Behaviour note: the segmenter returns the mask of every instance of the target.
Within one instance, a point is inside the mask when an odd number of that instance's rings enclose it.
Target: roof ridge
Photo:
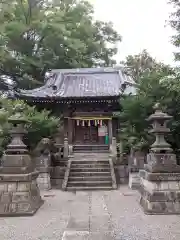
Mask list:
[[[110,67],[105,67],[103,68],[84,68],[68,69],[53,69],[49,71],[52,73],[60,73],[67,74],[72,73],[74,74],[81,73],[79,74],[86,73],[90,74],[95,73],[106,73],[111,72],[109,73],[116,72],[117,72],[121,70],[121,69]]]

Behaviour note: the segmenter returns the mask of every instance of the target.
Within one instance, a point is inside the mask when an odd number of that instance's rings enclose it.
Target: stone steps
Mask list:
[[[73,181],[75,180],[71,181],[69,179],[68,184],[68,186],[86,186],[90,187],[97,186],[107,186],[112,187],[112,180],[108,181],[98,180],[100,181],[94,180],[88,181],[84,180],[78,181]]]
[[[89,152],[85,152],[81,153],[82,152],[78,153],[74,153],[74,158],[78,157],[76,158],[79,160],[81,160],[81,158],[85,158],[88,157],[89,159],[89,156],[92,160],[92,158],[96,158],[100,156],[98,155],[101,155],[101,158],[105,158],[107,160],[108,155],[107,152],[103,152],[99,153],[90,151]]]
[[[108,187],[110,186],[92,186],[94,187],[86,186],[75,186],[77,187],[72,186],[70,187],[65,188],[68,190],[66,191],[80,191],[87,190],[91,191],[96,190],[102,190],[103,191],[108,190],[112,190],[112,186]]]
[[[109,190],[117,187],[113,176],[114,170],[113,163],[110,162],[109,158],[109,154],[103,153],[96,153],[92,152],[94,153],[84,154],[80,153],[80,154],[76,153],[73,159],[71,159],[71,164],[69,165],[69,169],[67,170],[66,179],[63,184],[63,189],[66,190],[70,191],[81,190],[101,190],[99,189]]]
[[[95,168],[91,167],[87,168],[86,166],[86,168],[82,166],[83,167],[73,168],[70,170],[73,172],[77,172],[75,173],[82,172],[107,172],[109,169],[109,167],[104,168],[98,167],[93,167]]]
[[[78,173],[80,174],[78,176],[81,177],[85,176],[86,177],[91,176],[98,177],[99,175],[99,177],[103,176],[104,177],[111,176],[111,173],[109,171],[105,172],[107,171],[99,172],[101,171],[97,172],[89,172],[91,171],[83,172],[83,171]],[[70,177],[77,176],[77,172],[76,174],[76,172],[70,172]]]
[[[104,145],[75,145],[73,146],[73,150],[76,154],[77,152],[80,153],[91,152],[95,153],[98,152],[96,153],[103,152],[101,153],[107,152],[108,154],[109,150],[109,145],[108,145],[102,144]]]
[[[110,175],[108,176],[102,176],[104,177],[100,176],[96,176],[92,175],[94,176],[77,176],[79,177],[75,176],[69,176],[69,182],[72,181],[99,181],[99,180],[103,181],[107,181],[107,180],[111,181],[111,177]]]
[[[79,164],[73,163],[71,165],[71,169],[76,168],[74,169],[79,168],[100,168],[109,169],[109,164],[100,163],[96,163],[92,162],[94,163],[86,163],[82,164],[78,163]]]
[[[86,158],[85,158],[82,160],[77,160],[73,158],[73,160],[72,164],[92,164],[90,165],[94,164],[98,165],[96,164],[108,164],[109,166],[109,160],[107,159],[94,160],[90,160]]]

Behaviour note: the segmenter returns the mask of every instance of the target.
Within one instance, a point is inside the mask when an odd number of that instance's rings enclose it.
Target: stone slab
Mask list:
[[[90,234],[90,239],[88,240],[113,240],[117,238],[113,237],[111,232],[107,232],[107,230],[99,232],[94,232]],[[122,239],[118,239],[116,240],[120,240]]]
[[[169,189],[161,191],[157,190],[153,191],[148,191],[147,188],[146,190],[142,184],[141,187],[139,189],[140,192],[142,197],[151,202],[169,202],[173,201],[176,202],[180,202],[180,189],[176,190]]]
[[[20,182],[28,181],[36,179],[39,173],[38,171],[34,171],[34,172],[23,174],[4,174],[0,173],[0,181],[3,182],[13,182],[22,181]]]
[[[33,216],[42,205],[43,205],[44,201],[42,200],[37,204],[31,205],[27,203],[21,203],[17,204],[13,203],[9,205],[7,204],[5,204],[4,209],[2,204],[0,204],[0,217],[12,217],[29,216]]]
[[[180,202],[161,202],[155,201],[157,202],[151,202],[146,199],[145,200],[142,196],[141,198],[140,201],[141,208],[142,207],[145,214],[152,215],[179,215],[180,213]]]
[[[152,173],[145,170],[140,170],[139,174],[141,175],[139,176],[149,181],[180,181],[180,173]]]
[[[171,172],[176,173],[180,173],[180,166],[176,164],[168,164],[154,165],[146,164],[144,167],[144,169],[152,173],[173,173]]]
[[[85,221],[81,220],[83,219],[79,220],[73,217],[71,217],[68,223],[67,228],[69,230],[84,231],[88,231],[89,229],[88,221],[84,220]]]
[[[34,215],[35,213],[40,207],[43,203],[43,202],[40,195],[39,189],[37,185],[36,180],[33,180],[29,182],[0,182],[1,189],[0,194],[0,215],[1,217],[8,216],[25,216]],[[4,189],[2,188],[3,184],[5,185]]]
[[[0,173],[3,174],[26,174],[30,173],[34,171],[34,167],[32,166],[25,166],[17,167],[13,166],[15,167],[4,167],[2,168]]]
[[[63,234],[62,240],[90,240],[89,236],[89,232],[87,231],[65,231]]]

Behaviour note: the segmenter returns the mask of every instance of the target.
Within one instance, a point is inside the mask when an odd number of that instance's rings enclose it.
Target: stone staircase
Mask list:
[[[115,176],[114,172],[114,168],[112,160],[109,158],[109,154],[107,153],[93,153],[89,152],[87,153],[76,153],[74,154],[74,158],[68,160],[68,164],[62,188],[65,190],[69,191],[86,190],[108,190],[115,189],[117,188]]]
[[[73,148],[73,152],[76,153],[85,153],[89,152],[94,153],[100,153],[98,152],[104,153],[108,153],[109,151],[109,145],[101,144],[103,145],[97,144],[99,145],[92,145],[88,144],[86,145],[74,145]]]

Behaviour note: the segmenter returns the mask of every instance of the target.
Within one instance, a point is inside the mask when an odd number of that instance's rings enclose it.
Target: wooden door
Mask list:
[[[94,144],[98,143],[98,128],[95,126],[91,126],[90,129],[90,135],[91,143]]]
[[[84,125],[86,126],[77,126],[75,127],[74,136],[74,143],[77,144],[94,144],[98,143],[98,131],[97,127],[93,126],[88,126]]]

